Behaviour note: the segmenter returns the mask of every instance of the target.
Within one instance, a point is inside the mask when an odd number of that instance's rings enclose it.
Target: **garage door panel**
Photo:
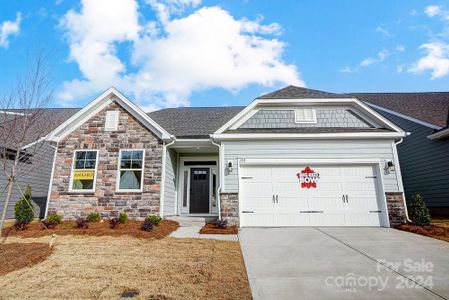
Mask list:
[[[279,214],[275,215],[274,220],[275,227],[276,226],[310,226],[310,220],[309,215],[291,212],[280,212]]]
[[[253,197],[271,197],[273,194],[271,183],[266,183],[250,181],[244,181],[244,185],[242,189],[243,194],[246,196]]]
[[[241,179],[241,196],[242,210],[255,212],[252,214],[242,215],[242,226],[381,226],[385,217],[385,212],[377,213],[384,206],[378,196],[377,186],[379,179],[375,177],[376,172],[374,166],[309,166],[314,171],[321,174],[316,187],[308,188],[302,188],[296,175],[307,166],[301,165],[296,166],[274,166],[242,168],[242,176],[252,175],[252,177],[245,180]],[[277,195],[277,201],[273,201],[272,195]]]
[[[311,213],[309,217],[310,217],[310,225],[313,226],[343,226],[341,225],[345,223],[345,217],[344,213]]]
[[[271,183],[272,182],[272,178],[271,169],[269,168],[251,167],[247,167],[249,168],[242,168],[241,174],[241,177],[245,177],[254,182],[258,182],[263,183],[263,182],[267,183]]]
[[[274,226],[273,214],[272,212],[270,213],[242,213],[242,219],[241,221],[243,226]]]
[[[351,225],[352,226],[375,226],[377,227],[381,225],[381,214],[377,213],[362,213],[350,212],[345,214],[345,221],[346,223]]]
[[[331,196],[329,197],[313,197],[308,201],[310,210],[312,210],[325,211],[326,213],[330,212],[335,211],[341,212],[344,208],[344,204],[341,196]]]

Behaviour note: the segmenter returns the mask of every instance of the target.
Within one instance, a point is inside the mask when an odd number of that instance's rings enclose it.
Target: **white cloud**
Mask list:
[[[18,35],[20,32],[20,26],[22,18],[20,12],[18,12],[16,16],[16,20],[14,21],[4,21],[0,26],[0,47],[7,48],[9,47],[9,37],[12,35]]]
[[[409,15],[413,16],[417,16],[419,14],[417,10],[411,10],[409,13]]]
[[[377,58],[373,58],[369,57],[363,60],[360,64],[361,67],[365,67],[373,64],[378,63],[383,61],[388,57],[389,53],[386,49],[382,49],[382,50],[378,52],[378,56]]]
[[[352,73],[354,70],[351,68],[347,66],[345,67],[340,69],[339,72],[344,73]]]
[[[440,6],[436,5],[431,5],[426,7],[425,12],[429,17],[433,17],[440,14],[441,13],[441,9]]]
[[[386,37],[390,37],[391,35],[391,34],[386,28],[385,30],[384,23],[383,25],[382,23],[377,26],[376,31],[377,32],[381,33],[382,35]]]
[[[396,51],[400,52],[404,52],[405,50],[405,46],[403,45],[397,45],[395,49],[396,49]]]
[[[84,78],[65,82],[58,94],[60,102],[67,104],[81,97],[90,96],[113,85],[136,98],[145,109],[153,109],[168,106],[189,105],[188,97],[194,92],[214,88],[222,88],[233,92],[252,84],[271,86],[279,83],[304,85],[296,66],[285,63],[281,58],[286,45],[276,38],[280,31],[279,24],[262,24],[262,18],[253,21],[245,19],[236,19],[225,10],[219,7],[203,7],[186,16],[172,18],[173,14],[180,14],[188,7],[194,8],[201,1],[189,0],[167,0],[163,2],[148,0],[158,16],[158,21],[139,22],[139,9],[135,0],[83,0],[81,12],[71,10],[65,15],[61,24],[67,33],[70,50],[70,59],[77,63]],[[128,42],[131,46],[129,57],[121,60],[117,54],[118,44]],[[107,2],[109,10],[103,10]]]
[[[420,49],[425,49],[426,55],[417,61],[408,71],[415,74],[420,74],[428,70],[431,71],[431,78],[434,79],[445,76],[449,74],[449,44],[444,43],[440,42],[432,42],[420,46]]]
[[[396,70],[398,73],[402,73],[403,72],[405,67],[403,66],[405,65],[398,65],[396,66]]]

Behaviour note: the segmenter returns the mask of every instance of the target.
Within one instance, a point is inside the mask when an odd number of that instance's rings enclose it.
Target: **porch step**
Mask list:
[[[198,226],[203,227],[206,223],[211,222],[217,219],[219,217],[199,217],[179,216],[173,216],[171,217],[167,217],[166,219],[175,221],[179,223],[181,227],[185,227]]]

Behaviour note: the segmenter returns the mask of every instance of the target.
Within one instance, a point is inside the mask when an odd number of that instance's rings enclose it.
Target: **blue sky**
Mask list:
[[[360,1],[337,0],[333,1],[253,1],[149,0],[20,1],[2,0],[0,12],[0,91],[6,91],[13,83],[13,79],[24,70],[27,60],[40,50],[50,54],[49,66],[55,96],[51,106],[81,107],[113,84],[147,111],[169,106],[206,106],[245,105],[258,95],[289,84],[303,85],[311,88],[334,92],[427,91],[449,91],[449,1],[392,0]]]

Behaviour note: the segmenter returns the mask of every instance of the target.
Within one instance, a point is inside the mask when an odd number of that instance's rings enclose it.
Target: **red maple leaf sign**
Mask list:
[[[301,184],[301,188],[308,188],[308,189],[317,187],[317,183],[320,178],[320,174],[314,171],[308,166],[306,166],[305,169],[296,174]]]

